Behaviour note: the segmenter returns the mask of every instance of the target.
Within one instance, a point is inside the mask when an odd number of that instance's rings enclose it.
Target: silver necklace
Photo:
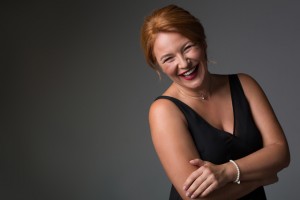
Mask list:
[[[179,91],[183,96],[198,100],[201,99],[199,100],[205,101],[203,100],[208,100],[209,94],[211,90],[211,84],[212,86],[211,81],[211,75],[209,78],[209,83],[208,92],[206,93],[201,92],[199,96],[193,96],[187,95],[182,91],[178,88]]]
[[[198,96],[193,96],[187,95],[182,91],[178,88],[179,91],[183,96],[198,100],[203,100],[201,101],[208,100],[208,94],[204,93],[200,93],[200,95]]]

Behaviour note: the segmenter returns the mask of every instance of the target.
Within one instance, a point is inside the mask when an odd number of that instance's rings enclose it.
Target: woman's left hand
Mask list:
[[[190,165],[191,164],[198,167],[200,167],[192,173],[186,180],[184,184],[183,188],[186,192],[186,196],[193,198],[201,197],[205,197],[213,191],[223,186],[230,181],[229,180],[226,176],[225,170],[226,171],[225,165],[216,165],[206,161],[202,161],[201,159],[195,159],[190,161]]]

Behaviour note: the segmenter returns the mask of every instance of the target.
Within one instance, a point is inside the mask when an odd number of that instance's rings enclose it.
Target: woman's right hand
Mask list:
[[[205,197],[206,196],[215,190],[222,187],[232,180],[230,180],[227,176],[226,171],[227,170],[225,166],[226,165],[216,165],[207,161],[204,161],[200,159],[195,159],[190,161],[190,165],[191,164],[198,167],[198,169],[196,170],[191,174],[189,176],[186,180],[183,186],[183,188],[186,192],[186,196],[193,198],[201,197]]]
[[[230,179],[226,178],[223,177],[227,176],[223,173],[222,177],[220,172],[225,171],[224,166],[225,165],[215,165],[209,162],[201,160],[202,159],[195,159],[190,161],[190,165],[191,164],[198,167],[198,169],[193,172],[186,180],[183,187],[186,192],[186,196],[193,198],[193,199],[199,197],[205,197],[215,190],[224,186],[228,183]],[[256,187],[261,186],[269,185],[277,182],[278,178],[277,174],[270,176],[260,180],[256,181]]]

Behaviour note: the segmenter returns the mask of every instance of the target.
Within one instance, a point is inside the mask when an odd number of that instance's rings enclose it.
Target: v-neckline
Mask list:
[[[214,126],[205,119],[197,112],[191,107],[182,101],[174,97],[170,96],[166,96],[164,95],[160,97],[165,97],[174,99],[178,101],[189,109],[194,113],[195,113],[198,118],[199,118],[205,123],[212,128],[218,131],[219,132],[227,134],[231,136],[236,136],[235,129],[236,123],[236,119],[234,103],[233,97],[234,97],[232,89],[232,83],[230,75],[228,75],[229,86],[231,98],[232,109],[233,117],[233,131],[232,133],[218,128]]]

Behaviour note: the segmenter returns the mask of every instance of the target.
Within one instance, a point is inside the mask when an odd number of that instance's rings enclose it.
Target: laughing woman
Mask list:
[[[277,182],[277,173],[289,165],[290,159],[288,145],[282,129],[264,92],[255,80],[247,74],[218,75],[210,73],[207,68],[206,39],[203,27],[198,19],[185,10],[175,5],[169,5],[155,11],[145,19],[141,32],[141,42],[147,62],[155,71],[164,73],[170,78],[172,82],[168,89],[154,101],[150,108],[149,115],[149,120],[152,138],[155,149],[167,175],[172,183],[170,199],[174,200],[184,199],[266,199],[263,186]]]

